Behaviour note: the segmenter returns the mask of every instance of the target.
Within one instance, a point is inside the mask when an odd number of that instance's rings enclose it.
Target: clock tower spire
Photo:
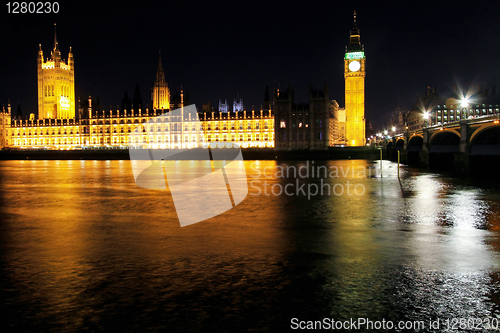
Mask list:
[[[346,144],[349,146],[364,146],[366,142],[365,137],[365,120],[364,101],[365,61],[364,48],[360,42],[360,33],[357,24],[356,12],[354,10],[354,24],[350,34],[349,44],[346,48],[344,60],[345,96],[346,124],[346,134],[345,132]]]

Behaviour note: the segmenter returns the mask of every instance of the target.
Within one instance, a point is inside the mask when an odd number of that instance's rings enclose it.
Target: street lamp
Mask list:
[[[396,131],[396,127],[394,125],[392,128],[393,133],[394,132]]]
[[[425,111],[423,115],[424,123],[424,127],[427,127],[428,125],[428,123],[430,116],[428,111]]]
[[[465,98],[461,100],[462,112],[462,117],[468,118],[467,117],[467,107],[469,106],[469,102],[467,98]]]

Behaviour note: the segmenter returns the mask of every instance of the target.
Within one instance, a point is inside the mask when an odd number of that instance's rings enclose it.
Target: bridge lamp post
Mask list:
[[[425,111],[423,115],[424,123],[424,127],[427,127],[428,125],[429,119],[430,115],[429,117],[429,112],[427,111]]]
[[[466,120],[467,118],[467,108],[469,105],[469,103],[467,99],[463,99],[462,101],[461,99],[462,113],[463,114],[465,110]]]

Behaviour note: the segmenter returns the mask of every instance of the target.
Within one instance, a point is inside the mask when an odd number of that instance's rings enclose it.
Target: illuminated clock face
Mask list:
[[[349,67],[350,71],[355,72],[359,70],[360,68],[360,63],[357,61],[353,61],[349,63]]]

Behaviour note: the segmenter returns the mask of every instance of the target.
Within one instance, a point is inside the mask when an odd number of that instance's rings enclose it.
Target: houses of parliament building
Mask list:
[[[199,147],[201,142],[216,142],[219,147],[236,143],[243,148],[312,149],[324,149],[337,144],[364,146],[364,53],[359,43],[359,33],[356,27],[351,31],[351,41],[345,56],[346,110],[339,109],[337,102],[328,100],[328,87],[321,91],[310,89],[310,104],[294,104],[293,99],[293,87],[282,93],[275,87],[272,102],[267,88],[261,109],[248,111],[239,103],[235,110],[211,110],[208,104],[194,114],[187,112],[185,117],[168,117],[170,110],[182,109],[188,106],[188,96],[181,90],[179,95],[172,95],[166,81],[160,54],[155,83],[152,90],[152,108],[142,108],[142,101],[135,99],[132,104],[126,95],[121,107],[114,110],[101,110],[98,103],[90,97],[84,101],[75,101],[74,59],[71,47],[66,61],[62,57],[56,35],[50,58],[45,58],[40,44],[37,61],[38,95],[38,118],[32,112],[29,117],[23,117],[19,109],[14,115],[10,103],[0,107],[0,148],[62,149],[109,148],[127,148],[131,146],[150,149],[189,148]],[[144,131],[133,131],[141,125]],[[275,118],[275,107],[278,113]]]

